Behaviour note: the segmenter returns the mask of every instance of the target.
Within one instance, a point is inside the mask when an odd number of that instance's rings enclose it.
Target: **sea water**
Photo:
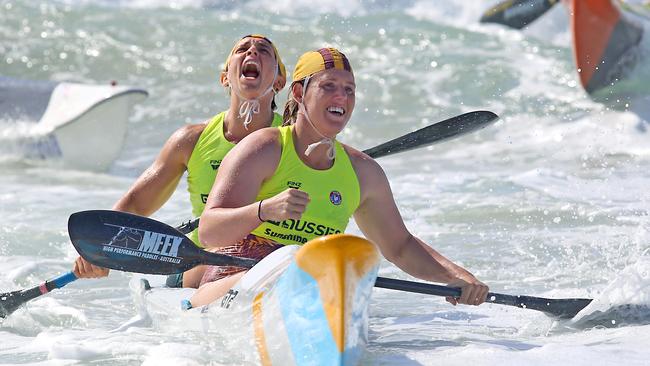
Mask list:
[[[301,53],[325,46],[336,46],[348,55],[356,73],[357,97],[354,113],[340,140],[363,149],[455,115],[474,110],[490,110],[500,115],[500,122],[468,136],[378,160],[389,178],[397,204],[409,229],[444,255],[468,269],[495,292],[559,298],[591,298],[595,301],[572,320],[557,320],[537,311],[490,304],[474,307],[449,305],[443,298],[376,289],[370,311],[369,346],[363,362],[369,365],[445,365],[648,364],[650,357],[650,219],[649,215],[650,157],[648,63],[641,63],[627,80],[593,99],[582,90],[574,66],[566,11],[559,5],[524,32],[478,23],[481,13],[496,1],[336,0],[320,4],[312,1],[138,0],[1,1],[0,6],[0,74],[17,78],[103,84],[112,81],[147,89],[151,97],[134,108],[123,153],[106,173],[83,172],[53,161],[22,156],[13,145],[31,132],[23,121],[2,121],[0,133],[0,292],[29,287],[69,270],[76,255],[66,233],[67,216],[79,210],[110,208],[152,161],[169,135],[184,124],[202,122],[228,107],[228,98],[218,81],[219,71],[233,43],[245,34],[262,33],[273,39],[290,71]],[[239,350],[251,346],[249,339],[222,339],[183,332],[161,332],[147,326],[124,327],[137,313],[127,285],[132,274],[113,271],[107,279],[78,281],[30,303],[0,322],[0,364],[188,365],[252,363]],[[173,225],[191,218],[186,184],[182,181],[171,200],[153,217]],[[412,279],[386,261],[379,274],[390,277]],[[286,99],[286,89],[276,97],[281,106]],[[354,223],[349,231],[359,233]]]

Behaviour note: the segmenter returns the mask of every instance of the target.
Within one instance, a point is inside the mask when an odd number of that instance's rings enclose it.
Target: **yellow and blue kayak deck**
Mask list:
[[[136,283],[139,279],[134,278],[131,285],[141,314],[150,317],[156,327],[167,328],[172,323],[179,329],[222,334],[226,337],[253,340],[255,356],[262,365],[356,365],[362,356],[367,342],[368,310],[372,289],[376,279],[380,256],[375,246],[367,240],[349,235],[339,234],[313,240],[300,247],[288,246],[275,251],[257,264],[233,287],[225,297],[208,306],[182,311],[178,303],[192,295],[193,290],[156,287],[144,290]],[[226,324],[239,324],[235,328]]]

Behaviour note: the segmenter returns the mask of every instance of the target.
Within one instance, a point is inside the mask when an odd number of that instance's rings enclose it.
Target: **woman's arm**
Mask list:
[[[154,162],[141,175],[124,195],[113,206],[114,210],[129,212],[145,216],[149,216],[159,209],[169,198],[173,193],[186,169],[187,165],[197,141],[206,124],[198,124],[185,126],[177,130],[167,141]]]
[[[406,272],[415,277],[430,281],[444,283],[462,288],[462,294],[458,302],[466,304],[477,305],[485,301],[488,290],[487,286],[478,280],[469,272],[451,261],[411,234],[406,227],[395,203],[389,183],[383,171],[375,161],[366,157],[352,159],[361,185],[361,203],[355,214],[355,220],[366,237],[378,245],[383,255],[390,261]],[[456,303],[456,299],[448,298],[452,305]]]
[[[223,160],[199,223],[199,237],[206,248],[220,247],[234,244],[246,236],[264,220],[281,221],[290,218],[299,218],[304,211],[309,199],[306,193],[295,189],[289,189],[260,203],[255,201],[263,181],[272,176],[278,165],[281,154],[278,129],[268,128],[253,133],[245,138],[231,150]]]

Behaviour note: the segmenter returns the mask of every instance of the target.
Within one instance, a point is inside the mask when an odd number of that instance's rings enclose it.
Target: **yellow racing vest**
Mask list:
[[[291,219],[280,222],[266,221],[253,230],[252,234],[269,239],[285,245],[296,244],[303,244],[312,239],[320,236],[344,232],[348,224],[350,218],[356,210],[360,201],[360,189],[359,182],[349,157],[340,143],[336,141],[336,156],[333,166],[326,170],[317,170],[309,167],[302,162],[296,152],[294,146],[291,126],[279,127],[282,152],[279,164],[273,176],[263,183],[257,197],[257,201],[270,198],[289,188],[296,188],[308,193],[310,200],[302,217],[298,220]]]
[[[208,196],[214,183],[217,171],[224,157],[234,146],[236,145],[225,138],[223,124],[227,112],[224,111],[213,117],[202,132],[194,148],[187,165],[187,180],[193,217],[198,217],[202,214]],[[282,116],[274,112],[274,117],[271,126],[277,127],[282,125]],[[194,243],[201,246],[198,237],[198,230],[194,230],[189,236]]]

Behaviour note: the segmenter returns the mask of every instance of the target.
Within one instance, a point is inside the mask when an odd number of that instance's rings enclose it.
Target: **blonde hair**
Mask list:
[[[292,83],[289,89],[289,93],[287,101],[285,104],[283,114],[283,122],[282,126],[287,126],[295,124],[299,108],[299,104],[293,97],[293,88],[296,83],[304,85],[304,78],[303,80],[297,81]]]

